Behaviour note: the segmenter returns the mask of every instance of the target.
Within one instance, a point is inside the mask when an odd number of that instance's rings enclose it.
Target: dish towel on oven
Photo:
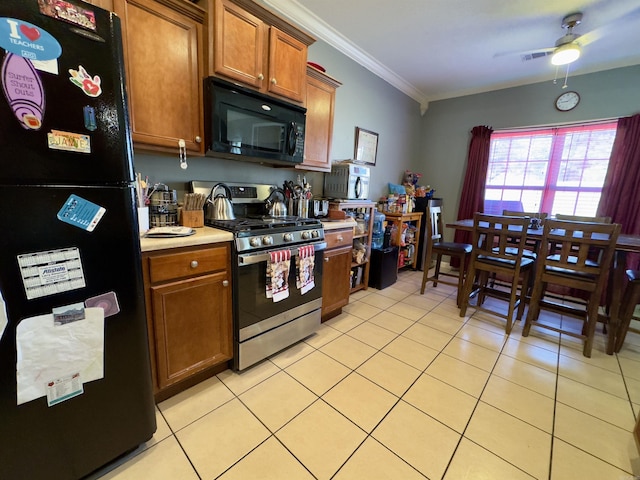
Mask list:
[[[297,287],[300,291],[301,294],[305,294],[315,286],[314,279],[315,253],[315,249],[313,245],[299,247],[298,256],[296,260],[297,272]]]
[[[288,279],[289,275],[291,254],[290,250],[280,250],[271,252],[267,265],[266,278],[266,298],[272,298],[275,303],[289,297],[289,290]]]

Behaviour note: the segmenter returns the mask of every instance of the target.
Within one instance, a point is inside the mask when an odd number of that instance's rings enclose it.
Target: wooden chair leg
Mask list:
[[[465,316],[469,301],[469,297],[471,293],[473,286],[475,275],[475,269],[473,265],[470,265],[469,269],[467,272],[466,277],[464,283],[464,287],[462,297],[460,303],[460,318]]]
[[[529,288],[529,284],[531,275],[531,270],[524,272],[522,283],[520,298],[520,302],[518,307],[518,311],[516,319],[521,320],[523,316],[526,302],[527,294]]]
[[[543,283],[535,283],[534,281],[534,285],[529,304],[529,309],[526,317],[522,335],[526,337],[529,335],[531,326],[534,321],[537,321],[539,313],[539,302],[541,301],[543,289]]]
[[[631,322],[636,305],[640,302],[640,285],[633,285],[629,284],[623,296],[621,303],[621,307],[619,315],[618,328],[618,332],[609,331],[609,335],[615,335],[615,347],[614,352],[619,353],[622,347]]]
[[[587,328],[586,337],[583,350],[583,356],[590,358],[591,356],[592,349],[598,318],[599,303],[600,295],[592,294],[587,311]]]
[[[458,284],[457,300],[457,304],[459,307],[461,303],[462,293],[464,282],[464,276],[465,278],[464,269],[465,265],[466,255],[460,255],[458,257],[460,265],[459,269]]]
[[[440,272],[442,258],[442,254],[437,254],[436,258],[436,262],[434,276],[433,287],[437,287],[438,280]]]

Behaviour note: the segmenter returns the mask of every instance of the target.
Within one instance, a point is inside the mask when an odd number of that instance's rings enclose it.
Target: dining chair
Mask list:
[[[616,353],[620,351],[624,343],[625,338],[630,326],[630,323],[633,318],[635,309],[640,302],[640,271],[636,270],[626,270],[626,274],[629,281],[622,298],[620,307],[617,331],[615,335],[615,346],[614,350]]]
[[[434,288],[440,283],[457,286],[458,290],[457,295],[457,304],[460,305],[467,260],[468,255],[472,252],[472,248],[471,244],[452,242],[443,242],[443,235],[442,206],[428,205],[426,209],[426,220],[425,235],[426,247],[425,264],[420,294],[423,294],[427,283],[431,281]],[[459,269],[457,273],[453,272],[441,271],[442,256],[446,256],[459,259]],[[433,255],[436,255],[436,260],[434,274],[429,276],[429,265]],[[455,278],[456,281],[442,279],[441,276]]]
[[[528,217],[505,216],[476,213],[474,219],[472,250],[460,305],[460,316],[464,317],[472,295],[477,297],[476,310],[484,311],[506,319],[506,333],[510,334],[513,324],[513,315],[517,308],[517,319],[523,318],[525,299],[534,260],[523,256],[529,221]],[[485,296],[508,300],[507,314],[484,306]],[[488,283],[489,276],[494,273],[511,278],[511,282],[507,290],[491,287]],[[522,286],[518,294],[520,281]]]
[[[571,221],[587,222],[602,223],[612,223],[612,218],[607,216],[580,216],[560,214],[556,214],[555,217],[556,220]]]
[[[531,297],[522,336],[528,336],[532,326],[541,327],[584,340],[583,355],[590,358],[598,315],[600,299],[620,231],[620,224],[568,221],[548,219],[545,223]],[[573,307],[545,298],[545,292],[551,284],[587,292],[588,298],[583,308]],[[555,312],[581,319],[584,323],[580,333],[561,323],[556,325],[538,320],[541,309]]]

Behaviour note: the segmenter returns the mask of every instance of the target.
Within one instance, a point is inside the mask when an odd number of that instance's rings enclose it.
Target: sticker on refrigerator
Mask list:
[[[43,29],[33,24],[18,19],[7,17],[0,17],[0,46],[6,50],[19,56],[33,60],[48,60],[57,59],[62,54],[62,49],[60,44],[53,36]]]
[[[89,298],[85,300],[84,304],[86,308],[92,307],[101,308],[104,310],[104,314],[105,318],[116,314],[120,312],[120,308],[115,292],[109,292],[104,294]]]
[[[69,1],[59,0],[38,0],[39,7],[42,14],[80,26],[87,29],[96,30],[96,21],[94,12]]]
[[[29,300],[68,291],[84,288],[86,283],[81,261],[79,249],[75,247],[18,255],[17,259],[26,296]]]
[[[90,131],[94,131],[97,129],[95,111],[94,107],[87,105],[83,107],[83,115],[85,128]]]
[[[8,318],[6,310],[6,305],[3,298],[2,293],[0,290],[0,341],[2,340],[3,334],[8,324]]]
[[[90,137],[87,135],[61,131],[53,130],[47,134],[48,146],[50,149],[76,152],[81,153],[91,153]]]
[[[105,208],[93,203],[74,194],[71,194],[63,206],[57,214],[57,218],[64,222],[90,232],[93,231],[106,212]]]
[[[85,307],[84,303],[74,303],[76,304],[65,305],[67,306],[53,307],[52,312],[53,316],[55,325],[65,325],[65,324],[85,319]]]
[[[62,325],[54,325],[53,314],[48,314],[22,319],[16,329],[16,350],[17,356],[16,367],[17,401],[18,405],[46,396],[49,402],[55,404],[72,397],[75,392],[82,393],[79,386],[104,377],[104,311],[100,308],[86,308],[86,319]]]
[[[69,73],[70,75],[69,80],[83,91],[88,97],[97,97],[102,94],[101,85],[101,78],[97,75],[91,76],[80,64],[77,70],[69,69]]]
[[[30,61],[20,56],[8,52],[4,58],[0,73],[3,92],[15,116],[22,127],[26,129],[37,130],[41,128],[45,107],[45,96],[43,86],[38,73]]]
[[[77,372],[70,375],[48,382],[46,390],[47,402],[49,407],[84,393],[83,386],[81,379],[80,373]]]

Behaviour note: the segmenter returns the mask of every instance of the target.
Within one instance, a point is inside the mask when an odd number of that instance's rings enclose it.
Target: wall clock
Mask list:
[[[555,106],[557,110],[564,112],[569,111],[576,107],[580,101],[580,97],[578,93],[574,91],[569,91],[563,93],[556,98],[555,102]]]

